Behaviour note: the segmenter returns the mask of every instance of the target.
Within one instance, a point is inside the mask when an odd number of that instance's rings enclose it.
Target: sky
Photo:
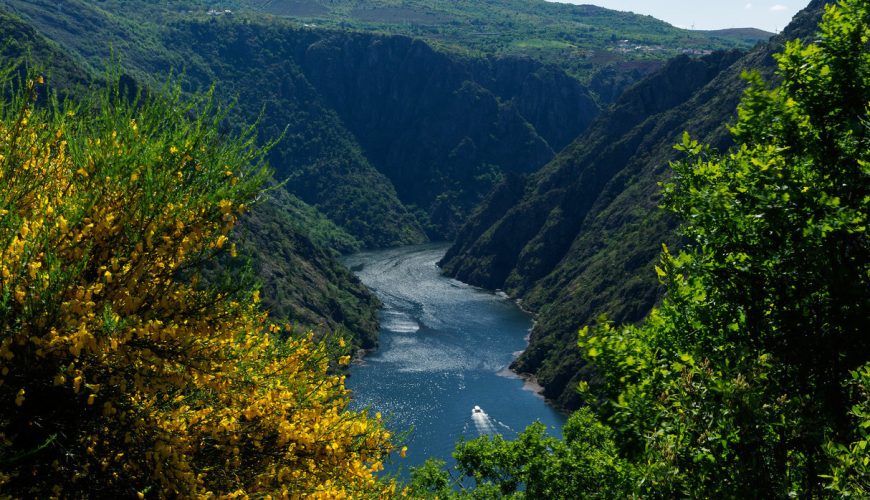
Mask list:
[[[809,4],[809,0],[590,0],[559,0],[567,3],[596,5],[611,9],[652,15],[677,27],[702,30],[732,28],[753,27],[772,32],[781,31],[790,21],[795,14]]]

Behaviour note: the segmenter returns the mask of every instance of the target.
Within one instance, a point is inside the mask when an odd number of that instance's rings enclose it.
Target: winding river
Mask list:
[[[373,290],[384,304],[381,314],[380,348],[352,365],[347,385],[353,392],[353,408],[381,412],[394,432],[408,431],[404,442],[408,449],[407,458],[386,465],[387,472],[407,473],[406,467],[421,465],[427,457],[436,457],[452,463],[451,453],[458,439],[498,433],[510,438],[537,419],[545,424],[551,434],[559,436],[565,418],[546,404],[527,384],[506,368],[524,346],[533,320],[508,299],[442,276],[436,264],[446,251],[446,245],[434,244],[355,254],[346,258],[345,262],[367,286]]]

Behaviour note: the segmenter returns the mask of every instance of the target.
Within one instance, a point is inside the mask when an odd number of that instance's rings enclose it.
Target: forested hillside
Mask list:
[[[870,313],[870,146],[870,4],[865,0],[845,0],[831,5],[813,1],[786,34],[802,38],[783,43],[775,55],[775,77],[751,69],[742,74],[745,88],[728,131],[734,146],[725,150],[695,139],[695,133],[717,138],[690,121],[675,147],[679,155],[661,185],[661,209],[679,220],[680,249],[662,244],[653,270],[666,294],[642,322],[617,324],[604,318],[580,329],[576,339],[583,360],[594,367],[595,378],[575,385],[585,404],[568,419],[561,440],[547,435],[542,424],[532,425],[512,441],[497,434],[459,443],[454,453],[458,465],[450,472],[434,460],[413,472],[412,490],[416,495],[445,498],[868,498],[870,492],[870,345],[865,324]],[[770,52],[752,54],[763,61],[738,61],[735,65],[762,67]],[[823,23],[814,27],[824,6]]]
[[[254,2],[63,2],[4,0],[1,4],[73,54],[82,66],[98,72],[106,60],[116,57],[134,78],[150,86],[171,71],[184,71],[188,88],[201,90],[215,84],[219,98],[236,103],[233,122],[257,122],[262,140],[284,137],[269,153],[272,165],[294,195],[316,207],[366,247],[380,247],[453,237],[471,210],[508,171],[534,172],[587,127],[602,104],[616,97],[622,89],[675,53],[729,46],[748,46],[752,41],[729,41],[679,30],[651,18],[601,9],[539,2],[523,3],[410,2],[399,8],[380,3]],[[434,32],[415,30],[398,11],[434,12],[447,23]],[[617,31],[637,43],[656,46],[633,53],[618,44]],[[299,22],[294,14],[328,13],[326,23]],[[578,39],[553,52],[558,37],[573,37]],[[497,29],[499,42],[476,33]],[[420,36],[422,40],[376,33]],[[578,81],[577,64],[584,66]]]
[[[189,91],[203,91],[214,85],[217,99],[234,105],[225,123],[233,130],[245,123],[256,123],[261,144],[280,138],[268,153],[277,178],[298,202],[280,204],[279,210],[314,224],[297,224],[292,235],[284,231],[284,214],[269,214],[262,208],[250,223],[267,224],[287,237],[255,227],[245,234],[258,242],[247,246],[270,296],[266,304],[277,313],[307,323],[348,326],[366,347],[372,345],[374,321],[371,298],[361,294],[346,274],[321,259],[316,267],[330,278],[314,278],[287,285],[289,260],[256,255],[260,247],[288,256],[309,247],[299,237],[334,246],[318,253],[405,244],[452,237],[476,204],[506,175],[532,173],[589,126],[603,102],[668,56],[657,52],[626,67],[593,63],[601,71],[587,87],[569,74],[572,68],[552,58],[523,59],[491,46],[472,53],[450,49],[436,50],[422,41],[409,38],[313,27],[257,13],[259,8],[209,16],[210,2],[54,2],[4,0],[0,6],[17,17],[6,48],[13,57],[23,55],[28,37],[41,36],[58,56],[46,58],[51,85],[61,90],[66,79],[83,87],[114,57],[137,87],[157,86],[170,72],[183,72],[182,82]],[[678,32],[659,22],[603,10],[558,6],[542,11],[553,19],[567,12],[602,28],[607,24],[629,25],[638,34],[677,36]],[[495,6],[441,5],[478,19]],[[527,35],[523,23],[504,32],[517,41]],[[304,205],[311,205],[339,227],[333,228]],[[599,42],[607,37],[596,31],[594,45],[610,53]],[[330,279],[338,279],[343,293],[332,288]],[[341,235],[326,242],[316,235]],[[504,5],[495,18],[515,7]],[[273,199],[264,206],[278,208]],[[562,67],[540,63],[557,61]],[[19,31],[29,36],[11,36]]]
[[[273,189],[262,195],[263,199],[242,217],[231,240],[236,243],[239,258],[224,257],[211,273],[220,273],[250,265],[254,277],[262,284],[261,297],[263,309],[269,311],[272,320],[286,320],[298,330],[312,329],[315,333],[344,336],[356,347],[367,349],[376,348],[378,327],[377,310],[380,304],[376,298],[337,258],[337,250],[352,250],[354,241],[321,214],[281,189]]]
[[[690,33],[645,16],[538,0],[92,0],[0,0],[0,498],[216,498],[771,498],[870,497],[870,239],[870,1],[811,1],[782,34],[756,45],[767,34],[750,29]],[[437,459],[411,471],[408,483],[378,475],[391,455],[405,458],[401,432],[372,409],[353,410],[343,371],[357,349],[377,347],[379,300],[342,264],[341,253],[456,238],[440,265],[451,278],[509,294],[536,315],[528,346],[511,367],[543,384],[545,397],[572,414],[557,439],[538,422],[508,441],[478,405],[464,415],[483,437],[457,444],[454,472]],[[408,315],[406,341],[428,328]],[[436,316],[416,299],[408,306]],[[462,372],[459,388],[476,385]]]
[[[336,226],[313,208],[284,192],[273,190],[243,218],[235,236],[241,257],[233,260],[232,266],[243,267],[251,260],[255,280],[263,285],[263,306],[272,311],[274,319],[291,321],[301,329],[314,328],[318,331],[338,331],[349,334],[355,345],[369,348],[375,346],[377,329],[377,300],[335,259],[339,252],[350,251],[360,248],[361,243]],[[6,38],[0,52],[3,65],[15,64],[23,71],[26,64],[37,64],[45,68],[47,86],[43,98],[51,91],[74,100],[89,93],[92,87],[104,84],[105,73],[94,74],[78,62],[77,58],[42,36],[25,22],[6,13],[0,13],[0,26]],[[122,79],[129,88],[141,87],[126,75]]]
[[[669,176],[667,165],[680,154],[672,148],[684,130],[692,130],[702,141],[721,148],[729,143],[726,125],[734,120],[736,107],[745,84],[741,79],[741,72],[755,69],[771,76],[774,63],[773,56],[787,39],[812,35],[824,2],[816,1],[800,14],[782,36],[760,46],[740,59],[736,53],[719,53],[700,59],[677,58],[633,87],[552,162],[524,182],[514,179],[499,187],[471,218],[442,262],[445,272],[467,282],[490,288],[502,288],[539,314],[528,348],[514,364],[516,370],[535,375],[544,387],[546,396],[569,408],[578,406],[577,384],[590,376],[576,346],[576,330],[605,313],[614,321],[639,321],[658,300],[659,287],[652,269],[663,241],[673,246],[679,241],[674,235],[676,220],[656,209],[661,202],[659,184]]]
[[[443,238],[452,234],[468,212],[506,171],[531,171],[547,162],[567,139],[583,130],[599,109],[580,85],[557,68],[544,68],[538,63],[504,60],[456,59],[409,38],[291,29],[283,25],[245,25],[231,21],[180,23],[167,35],[170,45],[189,48],[206,71],[222,93],[240,96],[239,106],[253,117],[259,103],[269,103],[261,122],[264,135],[280,134],[279,125],[291,120],[284,141],[277,145],[270,157],[279,177],[288,179],[288,189],[319,208],[369,247],[414,242],[416,235],[375,239],[376,234],[402,218],[376,210],[378,206],[414,209],[431,237]],[[376,169],[370,178],[356,178],[351,161]]]

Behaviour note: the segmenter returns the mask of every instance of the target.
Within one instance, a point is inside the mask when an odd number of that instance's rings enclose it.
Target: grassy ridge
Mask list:
[[[238,8],[300,19],[309,24],[320,24],[419,37],[450,50],[491,54],[528,56],[568,68],[576,75],[586,78],[604,61],[627,61],[639,59],[665,59],[686,50],[709,50],[751,46],[760,39],[757,32],[748,37],[742,32],[723,32],[711,33],[679,29],[651,17],[586,5],[575,5],[534,0],[504,0],[495,2],[432,0],[377,0],[369,1],[347,0],[303,2],[292,0],[235,0],[234,5]],[[630,46],[621,43],[628,39]],[[633,50],[642,45],[644,50]]]

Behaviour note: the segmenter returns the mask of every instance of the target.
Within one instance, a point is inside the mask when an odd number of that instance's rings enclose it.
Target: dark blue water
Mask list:
[[[506,368],[524,346],[533,320],[508,299],[442,276],[436,264],[446,250],[446,245],[425,245],[356,254],[344,261],[383,302],[379,349],[351,367],[347,385],[353,392],[353,407],[382,412],[393,432],[409,431],[404,443],[408,446],[407,458],[387,465],[387,473],[422,464],[430,456],[453,462],[451,454],[459,437],[469,439],[499,432],[509,439],[537,419],[545,424],[553,435],[558,436],[565,419]]]

